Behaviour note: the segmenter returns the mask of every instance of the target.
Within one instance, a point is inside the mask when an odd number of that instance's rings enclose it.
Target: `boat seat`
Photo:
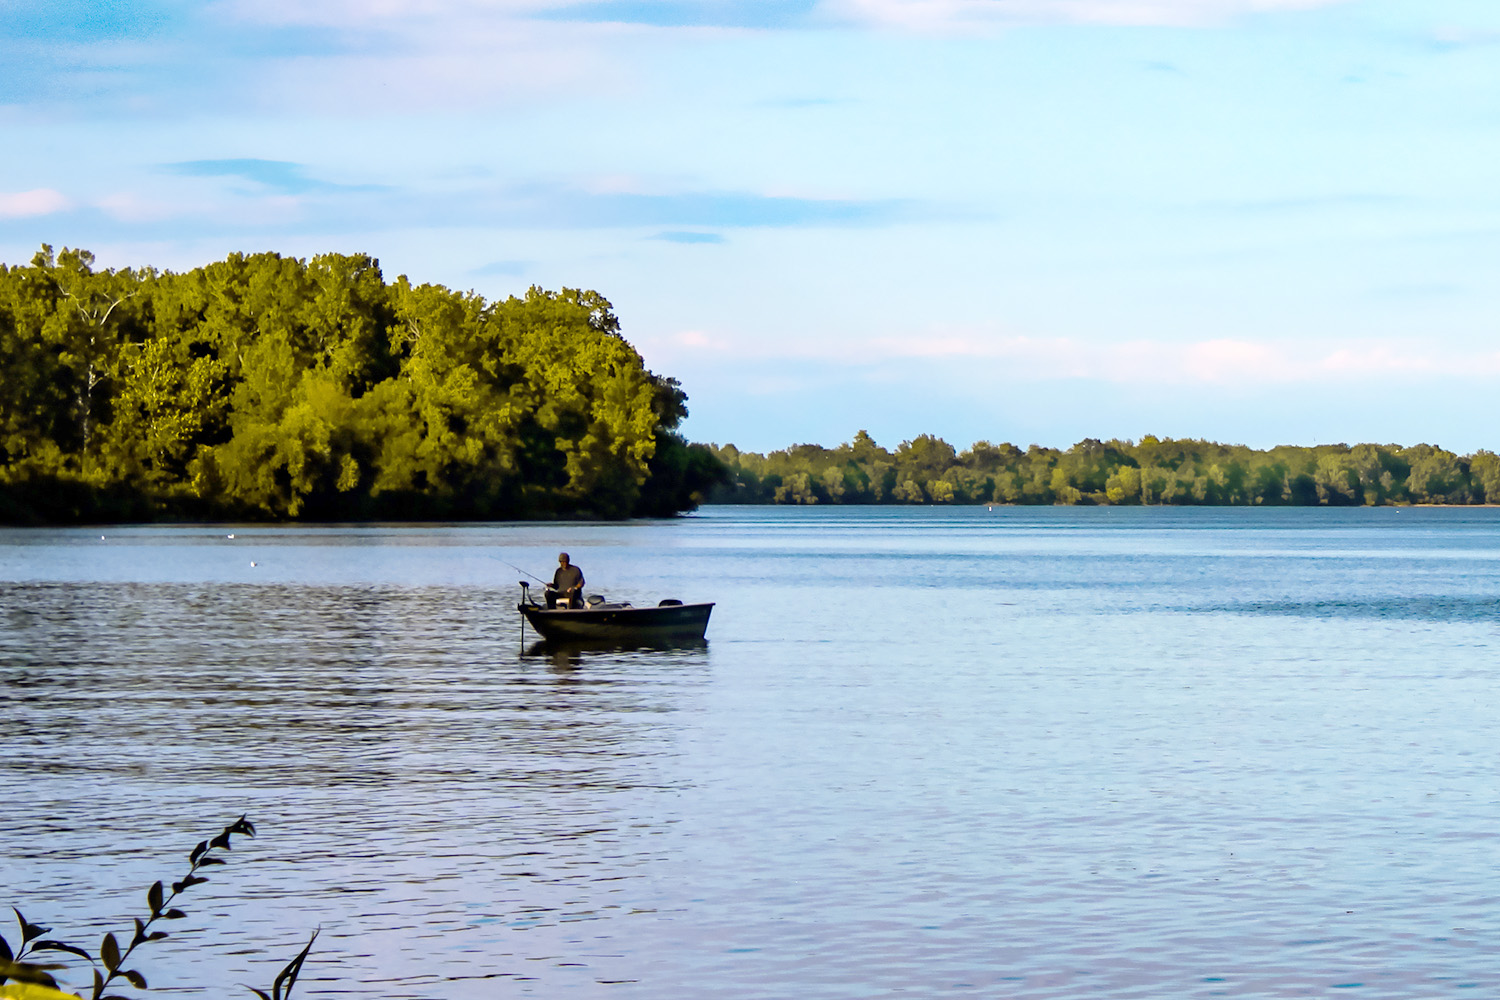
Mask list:
[[[600,594],[587,595],[586,604],[591,607],[604,604],[606,599]]]
[[[681,600],[668,598],[660,601],[658,607],[675,606],[679,606],[683,603]]]

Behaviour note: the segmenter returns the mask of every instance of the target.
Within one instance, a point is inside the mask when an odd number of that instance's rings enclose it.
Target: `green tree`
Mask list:
[[[1314,481],[1319,503],[1333,505],[1351,505],[1361,502],[1362,496],[1359,472],[1347,452],[1326,452],[1317,459]]]
[[[911,504],[918,504],[925,503],[927,498],[921,486],[913,480],[907,479],[900,483],[896,488],[893,495],[897,502]]]
[[[76,427],[76,468],[86,477],[93,475],[97,427],[107,416],[105,386],[117,373],[119,352],[139,323],[130,303],[139,294],[140,276],[132,271],[94,270],[95,257],[88,251],[65,248],[57,255],[45,244],[32,261],[32,272],[52,300],[51,315],[44,320],[40,332],[43,342],[56,351],[57,375],[68,388]]]
[[[1477,501],[1492,505],[1500,503],[1500,457],[1488,450],[1480,450],[1470,458],[1470,476],[1475,489]]]
[[[436,286],[388,285],[370,256],[327,254],[306,261],[274,254],[238,255],[183,274],[98,270],[90,253],[44,247],[29,266],[0,269],[0,511],[13,518],[52,515],[110,517],[105,501],[136,515],[145,508],[266,517],[490,517],[661,514],[691,507],[724,477],[724,467],[709,448],[690,445],[675,432],[688,410],[679,384],[650,372],[624,338],[609,302],[591,290],[531,291],[495,304]]]
[[[1410,462],[1410,472],[1407,479],[1407,493],[1413,503],[1468,503],[1469,499],[1467,471],[1456,454],[1427,444],[1420,444],[1404,450],[1403,457]]]
[[[157,489],[168,489],[184,481],[190,460],[204,441],[205,431],[223,424],[229,403],[221,383],[228,367],[213,356],[191,356],[182,344],[163,337],[155,337],[149,340],[123,345],[119,357],[112,404],[113,416],[106,436],[106,460],[114,478],[141,478]]]
[[[1141,470],[1134,466],[1118,466],[1106,481],[1105,486],[1106,499],[1112,504],[1139,504],[1141,500]]]

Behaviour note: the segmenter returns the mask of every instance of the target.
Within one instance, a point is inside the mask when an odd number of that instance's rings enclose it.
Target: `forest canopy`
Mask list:
[[[921,435],[887,451],[863,431],[836,448],[805,444],[765,454],[687,443],[677,431],[688,410],[678,382],[651,372],[624,337],[610,303],[595,291],[532,289],[499,302],[402,277],[388,284],[371,256],[327,254],[304,260],[268,253],[239,255],[187,272],[99,269],[88,251],[43,247],[27,266],[0,266],[0,522],[181,518],[355,520],[667,516],[703,503],[1360,505],[1500,503],[1500,456],[1486,450],[1464,457],[1428,444],[1285,446],[1262,450],[1198,440],[1083,440],[1066,450],[981,441],[961,452],[935,435]]]
[[[739,451],[732,444],[711,449],[729,467],[729,481],[711,494],[711,503],[906,504],[937,503],[1151,505],[1351,505],[1500,503],[1500,456],[1486,450],[1464,457],[1431,445],[1332,444],[1311,447],[1285,446],[1262,450],[1198,440],[1159,439],[1149,435],[1138,441],[1085,439],[1065,451],[1033,445],[1027,448],[981,441],[961,453],[941,438],[923,434],[888,451],[861,430],[851,442],[830,449],[807,443],[764,455]]]
[[[620,517],[667,515],[694,507],[723,470],[704,446],[687,444],[675,430],[686,415],[686,397],[675,380],[653,374],[623,337],[610,303],[594,291],[530,289],[523,297],[494,301],[401,277],[388,284],[371,256],[327,254],[303,261],[273,253],[239,255],[184,273],[143,269],[98,269],[90,252],[44,246],[28,265],[0,268],[0,520],[15,522],[217,517],[280,519]]]

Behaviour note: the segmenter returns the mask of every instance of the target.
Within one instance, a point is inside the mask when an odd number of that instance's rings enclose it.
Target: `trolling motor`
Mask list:
[[[529,594],[529,583],[524,579],[518,582],[522,590],[522,595],[521,608],[530,607],[539,607]],[[524,613],[520,617],[521,629],[521,641],[524,649],[526,634],[526,619]]]
[[[518,582],[522,590],[522,603],[534,607],[541,607],[530,597],[529,590],[529,584],[526,580],[522,580]]]

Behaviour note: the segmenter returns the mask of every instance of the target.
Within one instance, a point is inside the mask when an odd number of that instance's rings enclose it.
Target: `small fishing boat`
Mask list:
[[[626,602],[612,603],[592,596],[582,608],[555,607],[548,608],[530,599],[528,584],[522,581],[523,599],[517,608],[524,618],[543,639],[550,641],[600,641],[630,643],[639,641],[700,639],[704,637],[714,602],[686,603],[673,599],[662,600],[657,606],[635,607]]]

